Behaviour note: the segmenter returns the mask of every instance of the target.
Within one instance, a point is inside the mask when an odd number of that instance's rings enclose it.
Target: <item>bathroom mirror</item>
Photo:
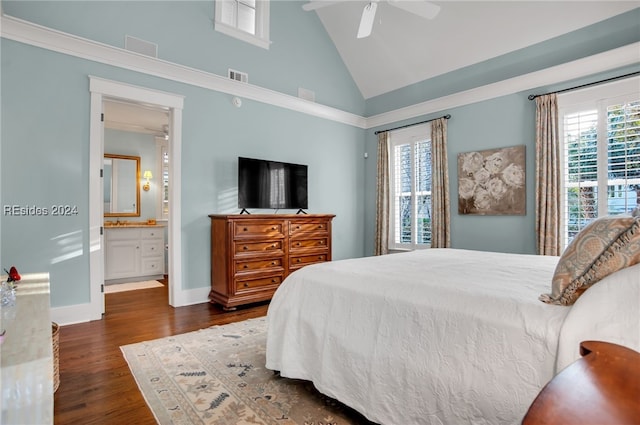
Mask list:
[[[132,156],[109,154],[104,154],[103,174],[104,188],[104,217],[140,217],[140,156]]]

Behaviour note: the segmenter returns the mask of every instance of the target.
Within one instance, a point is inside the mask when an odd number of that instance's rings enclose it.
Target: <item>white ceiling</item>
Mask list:
[[[105,100],[103,107],[105,128],[115,129],[125,131],[152,134],[156,136],[163,137],[167,134],[169,122],[169,114],[167,110],[158,107],[114,100]]]
[[[372,35],[363,39],[357,39],[356,35],[363,9],[369,1],[353,0],[343,0],[306,13],[317,13],[362,94],[366,99],[529,46],[578,29],[625,12],[640,6],[640,1],[521,1],[517,0],[489,1],[476,0],[468,1],[446,0],[432,2],[442,7],[439,14],[432,21],[422,18],[390,5],[385,1],[379,2]]]

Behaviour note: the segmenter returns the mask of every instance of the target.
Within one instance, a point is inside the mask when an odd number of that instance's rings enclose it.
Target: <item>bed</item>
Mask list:
[[[579,357],[579,342],[586,339],[600,339],[640,350],[640,264],[624,267],[604,277],[569,306],[541,302],[538,296],[549,291],[560,257],[500,253],[453,249],[430,249],[419,251],[331,262],[306,267],[289,276],[274,295],[267,314],[268,324],[266,366],[285,377],[312,381],[319,391],[357,410],[370,420],[382,424],[518,424],[537,394],[556,373]]]

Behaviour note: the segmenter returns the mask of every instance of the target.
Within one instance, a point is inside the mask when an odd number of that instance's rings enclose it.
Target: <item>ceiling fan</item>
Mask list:
[[[426,19],[434,19],[440,11],[440,6],[425,0],[384,0],[389,4],[396,7]],[[365,6],[361,17],[360,24],[358,29],[357,38],[363,38],[367,37],[371,34],[376,14],[378,0],[371,0]],[[333,0],[311,0],[302,6],[304,10],[309,11],[339,3],[339,1]]]

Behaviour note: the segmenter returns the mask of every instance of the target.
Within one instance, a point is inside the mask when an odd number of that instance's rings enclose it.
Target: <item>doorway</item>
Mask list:
[[[168,284],[165,276],[168,270],[168,248],[169,200],[168,194],[170,163],[168,155],[170,116],[167,108],[104,97],[103,101],[104,153],[103,183],[104,209],[104,262],[105,294],[109,293],[157,287]]]
[[[184,304],[181,280],[180,193],[181,181],[180,176],[182,109],[184,100],[182,96],[90,76],[91,107],[90,126],[90,187],[89,194],[90,220],[89,235],[90,257],[90,320],[100,320],[105,311],[104,294],[105,268],[104,179],[105,127],[105,105],[109,107],[116,102],[122,107],[145,108],[149,111],[164,111],[169,120],[160,137],[166,137],[168,142],[166,154],[170,165],[167,171],[168,186],[167,218],[168,222],[166,242],[168,250],[169,304],[175,307]]]

